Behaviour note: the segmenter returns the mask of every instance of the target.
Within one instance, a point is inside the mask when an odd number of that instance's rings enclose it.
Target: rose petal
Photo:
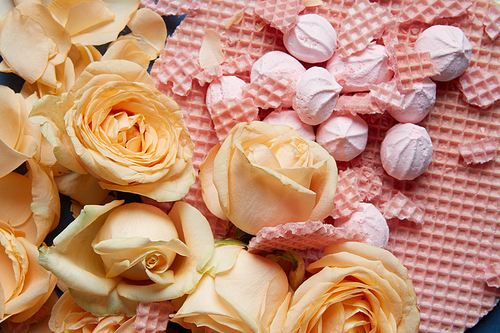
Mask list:
[[[155,55],[149,60],[152,60],[156,58],[164,47],[167,36],[167,29],[162,17],[158,14],[148,8],[140,8],[130,20],[127,25],[135,36],[139,37],[141,40],[150,45],[156,50]]]
[[[217,32],[211,29],[206,29],[205,34],[203,38],[199,53],[199,59],[200,67],[203,69],[213,66],[222,64],[224,61],[224,57],[220,41],[221,37]]]
[[[139,45],[139,40],[130,38],[125,39],[121,38],[111,44],[102,58],[102,60],[121,60],[119,59],[128,60],[134,62],[140,65],[147,70],[151,59],[149,55]]]
[[[89,174],[83,175],[75,172],[71,172],[55,177],[57,187],[60,193],[68,196],[77,201],[83,205],[91,205],[102,204],[110,191],[102,189],[99,182],[96,178]]]
[[[145,301],[153,301],[173,299],[188,293],[192,292],[202,276],[201,271],[213,254],[214,249],[213,238],[209,223],[203,215],[196,209],[184,202],[178,201],[173,206],[169,214],[169,216],[175,224],[179,234],[179,239],[185,243],[190,249],[191,256],[187,257],[177,256],[173,264],[170,269],[175,272],[175,279],[174,283],[166,287],[161,285],[141,286],[134,286],[121,283],[117,288],[119,294],[129,299]]]
[[[220,203],[217,190],[215,186],[213,181],[214,159],[218,152],[220,148],[220,143],[212,148],[207,156],[200,166],[200,170],[198,175],[202,188],[202,196],[205,203],[210,212],[220,219],[227,220],[227,218],[222,209]]]

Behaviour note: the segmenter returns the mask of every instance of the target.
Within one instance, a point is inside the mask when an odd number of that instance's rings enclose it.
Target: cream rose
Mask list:
[[[211,212],[220,218],[229,220],[240,229],[254,235],[263,227],[271,227],[290,222],[300,222],[310,220],[323,220],[334,210],[333,197],[336,189],[338,172],[335,161],[328,152],[316,143],[303,138],[289,126],[268,124],[259,121],[251,123],[240,123],[232,129],[223,143],[214,147],[200,167],[200,179],[204,200]]]
[[[36,158],[40,152],[41,138],[42,138],[39,126],[33,124],[29,121],[28,116],[34,102],[38,99],[34,94],[25,99],[21,94],[15,92],[7,86],[0,86],[0,105],[2,105],[2,109],[0,113],[0,156],[2,157],[0,161],[0,178],[14,170],[27,160],[31,158]]]
[[[349,242],[330,246],[324,251],[325,256],[308,267],[309,272],[315,274],[305,281],[295,292],[283,328],[283,333],[294,332],[356,332],[417,333],[419,328],[420,316],[416,301],[415,291],[405,267],[388,251],[362,243]]]
[[[195,180],[195,175],[192,163],[193,145],[182,117],[182,112],[174,101],[157,90],[149,74],[136,63],[122,60],[112,60],[91,63],[81,75],[71,89],[62,99],[55,96],[45,96],[34,105],[30,118],[34,123],[41,124],[42,132],[54,148],[54,153],[59,163],[69,169],[81,174],[89,173],[98,179],[102,188],[140,194],[159,201],[174,201],[184,197]]]
[[[213,257],[207,266],[207,272],[203,277],[194,292],[188,296],[181,307],[171,320],[191,329],[195,332],[211,329],[217,332],[280,332],[288,307],[291,295],[286,274],[278,264],[271,260],[248,252],[236,245],[218,245],[215,250]]]
[[[39,263],[44,267],[55,274],[69,289],[73,298],[79,306],[95,315],[122,314],[133,315],[139,302],[161,301],[177,298],[192,291],[201,278],[202,269],[211,257],[213,250],[213,236],[207,220],[194,208],[185,202],[176,202],[168,215],[155,206],[139,203],[122,205],[123,201],[114,201],[103,206],[85,206],[78,217],[62,232],[55,238],[53,247],[40,247]]]
[[[96,316],[78,306],[72,298],[69,292],[65,292],[56,303],[52,309],[50,319],[48,324],[51,331],[57,333],[69,332],[78,333],[88,333],[92,332],[107,333],[136,332],[131,328],[136,317],[128,317],[124,315]]]
[[[27,161],[27,172],[24,176],[13,171],[0,179],[0,220],[7,222],[14,229],[23,233],[23,237],[28,241],[37,246],[41,244],[49,232],[53,230],[59,223],[60,209],[60,202],[59,195],[51,170],[41,166],[31,159]]]
[[[57,281],[56,277],[38,264],[37,260],[38,254],[37,247],[28,241],[22,236],[22,232],[14,230],[13,228],[0,218],[0,323],[6,320],[16,323],[24,322],[31,317],[42,307],[53,291]]]

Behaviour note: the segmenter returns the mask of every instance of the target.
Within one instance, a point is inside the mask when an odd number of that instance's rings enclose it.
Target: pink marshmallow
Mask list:
[[[297,23],[294,28],[285,33],[283,39],[284,44],[289,53],[299,60],[309,63],[318,63],[326,61],[332,57],[337,45],[337,35],[335,30],[328,20],[317,14],[300,15]]]
[[[353,54],[349,57],[343,58],[336,54],[327,62],[326,69],[334,76],[336,80],[343,88],[341,93],[369,91],[370,84],[376,84],[390,81],[394,73],[388,64],[388,56],[384,46],[376,44],[369,44],[364,50]]]
[[[278,124],[287,125],[291,127],[296,131],[304,138],[315,142],[315,135],[314,131],[313,126],[304,123],[300,119],[296,111],[289,109],[288,110],[274,111],[269,114],[263,121],[270,124]]]
[[[340,116],[334,115],[320,125],[317,130],[316,141],[332,155],[337,161],[348,161],[359,155],[366,147],[368,136],[368,126],[364,120],[358,115],[345,114]]]

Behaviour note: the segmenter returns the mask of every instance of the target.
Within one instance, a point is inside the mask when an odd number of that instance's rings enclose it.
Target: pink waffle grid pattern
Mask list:
[[[430,167],[423,175],[412,181],[400,181],[381,173],[382,193],[372,200],[380,207],[400,192],[423,210],[423,223],[419,224],[404,220],[392,225],[388,247],[408,269],[417,293],[417,301],[421,311],[420,332],[462,332],[473,325],[494,306],[500,295],[500,290],[488,287],[485,278],[488,265],[500,262],[500,235],[496,232],[500,227],[500,159],[498,155],[488,163],[466,166],[458,150],[461,144],[487,137],[500,137],[500,107],[495,104],[486,111],[470,106],[463,98],[455,82],[438,83],[436,104],[428,116],[419,124],[427,129],[433,141],[434,155]],[[253,1],[233,0],[202,0],[195,14],[186,17],[169,41],[161,56],[168,58],[183,50],[197,56],[205,28],[214,29],[222,35],[222,47],[227,60],[247,54],[254,60],[271,50],[284,50],[280,32],[268,25],[259,30],[260,18],[244,15],[242,22],[225,31],[224,22]],[[485,15],[494,4],[485,0],[475,0],[464,15],[451,19],[439,18],[433,23],[455,25],[462,29],[473,45],[472,64],[498,76],[500,72],[500,39],[492,40],[484,31]],[[214,126],[204,103],[204,88],[193,82],[193,89],[184,97],[179,98],[168,88],[162,89],[167,95],[175,97],[186,114],[186,122],[196,144],[194,160],[195,166],[199,165],[212,146],[217,143]],[[381,170],[379,148],[385,133],[396,122],[388,115],[368,114],[363,116],[369,126],[369,138],[366,150],[355,160],[356,166],[365,166],[375,170]],[[324,5],[317,8],[308,8],[303,12],[317,12],[325,16],[337,28],[341,30],[352,4],[360,1],[324,0]],[[426,26],[420,23],[413,27],[402,24],[396,32],[397,40],[411,45]],[[401,15],[412,2],[381,0],[377,2],[394,16]]]

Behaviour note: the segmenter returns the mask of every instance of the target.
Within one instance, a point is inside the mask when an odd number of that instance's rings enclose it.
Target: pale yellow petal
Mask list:
[[[167,36],[167,29],[163,18],[158,14],[148,8],[140,8],[128,23],[127,26],[132,30],[132,34],[140,38],[141,40],[150,45],[156,50],[156,56],[152,60],[158,56],[160,52],[164,47]]]
[[[87,31],[85,30],[78,34],[73,35],[71,38],[72,44],[93,45],[100,45],[115,40],[120,32],[124,29],[127,23],[137,10],[139,5],[139,0],[131,0],[127,1],[117,0],[103,0],[104,4],[113,12],[115,16],[114,20],[106,24],[97,26]]]
[[[199,53],[199,59],[200,67],[203,69],[213,66],[222,64],[224,61],[224,55],[222,51],[221,42],[220,43],[221,36],[214,30],[210,29],[206,29],[205,34],[203,38]]]
[[[303,0],[303,5],[304,3],[305,7],[312,7],[319,6],[323,5],[323,1],[321,0]]]
[[[225,29],[228,30],[233,25],[239,24],[243,18],[243,10],[239,10],[241,11],[236,12],[233,16],[226,20],[225,25]]]
[[[75,172],[71,172],[55,177],[55,180],[60,193],[68,196],[83,205],[102,204],[110,191],[101,188],[98,179],[89,174],[83,175]]]
[[[200,166],[200,170],[198,175],[202,189],[202,193],[203,199],[206,205],[210,212],[219,218],[224,220],[228,220],[220,205],[218,193],[213,181],[214,159],[218,152],[220,148],[220,144],[219,144],[212,148],[207,156],[203,162]]]
[[[46,69],[49,58],[49,44],[44,29],[40,24],[29,17],[23,16],[18,8],[14,8],[0,19],[0,53],[3,59],[14,72],[31,84],[41,77]]]
[[[147,69],[149,65],[150,59],[149,55],[144,52],[142,48],[137,44],[138,40],[128,39],[119,39],[112,43],[106,51],[101,60],[126,60],[134,62],[138,64],[143,68]]]
[[[5,0],[0,2],[0,17],[4,15],[10,10],[15,7],[13,0]],[[1,319],[1,315],[0,317]]]
[[[30,207],[32,201],[31,190],[31,183],[28,178],[16,173],[10,173],[0,179],[0,220],[7,221],[12,227],[16,228],[16,226],[21,225],[27,221],[32,214]]]

